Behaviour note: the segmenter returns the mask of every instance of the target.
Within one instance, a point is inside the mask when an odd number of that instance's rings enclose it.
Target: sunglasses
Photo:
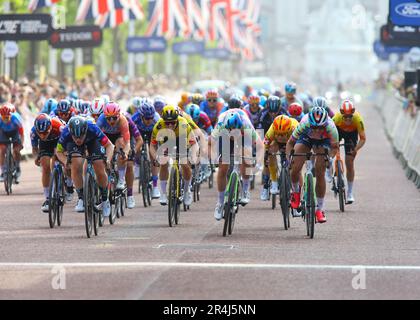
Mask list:
[[[347,115],[342,117],[345,119],[348,120],[353,119],[353,115]]]
[[[116,121],[120,118],[117,116],[113,116],[111,117],[106,117],[106,120],[109,121]]]
[[[153,118],[147,118],[143,117],[143,120],[146,121],[151,121],[155,119]]]
[[[176,124],[178,123],[174,122],[170,121],[172,122],[165,122],[165,125],[168,126],[176,126]]]
[[[216,99],[208,99],[207,101],[211,103],[215,103],[219,101]]]

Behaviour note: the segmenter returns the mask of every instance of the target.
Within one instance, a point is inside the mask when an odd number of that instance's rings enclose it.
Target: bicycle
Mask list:
[[[13,182],[15,181],[16,177],[16,166],[15,161],[13,157],[12,146],[13,145],[12,138],[9,138],[9,140],[6,144],[5,162],[4,181],[4,185],[7,195],[11,195],[13,191],[12,188]]]
[[[200,201],[200,192],[202,180],[202,174],[200,165],[195,165],[194,167],[193,165],[192,176],[192,183],[193,199],[194,203]]]
[[[290,175],[289,164],[287,160],[287,156],[285,152],[280,152],[282,153],[272,154],[272,156],[280,157],[278,160],[278,168],[280,168],[278,178],[278,184],[280,192],[279,198],[279,202],[282,213],[284,226],[286,231],[290,228],[290,219],[291,209],[290,205],[291,195],[291,182]],[[273,199],[273,211],[276,206],[276,195],[272,195]]]
[[[241,192],[242,188],[241,177],[239,165],[234,154],[231,154],[230,161],[230,167],[228,173],[229,178],[225,194],[224,211],[223,217],[225,221],[223,231],[223,237],[227,237],[227,235],[232,235],[236,219],[236,216],[239,212],[239,207],[242,203],[240,197]],[[245,160],[248,158],[240,157],[241,159]]]
[[[119,177],[118,174],[118,170],[116,169],[117,163],[117,156],[119,155],[125,158],[125,154],[121,148],[120,150],[115,152],[111,161],[111,165],[110,169],[108,173],[108,183],[109,197],[111,205],[111,212],[109,217],[109,221],[111,225],[115,224],[116,219],[119,219],[124,216],[126,201],[127,188],[120,190],[116,188]]]
[[[51,229],[55,228],[56,221],[59,228],[62,224],[63,213],[63,209],[66,202],[65,195],[65,189],[64,172],[62,164],[57,160],[55,163],[53,171],[51,175],[49,189],[49,199],[48,197],[49,205],[49,224]]]
[[[101,202],[101,197],[98,185],[96,179],[96,175],[93,168],[93,162],[100,160],[104,160],[103,156],[80,156],[83,158],[87,161],[87,167],[85,172],[84,185],[84,195],[85,219],[85,226],[87,237],[91,238],[93,233],[96,236],[98,236],[100,226],[103,226],[104,222],[104,218],[102,210],[99,210],[98,208]],[[80,157],[79,153],[75,152],[75,153],[68,153],[68,164],[71,164],[72,156],[74,154],[78,155]]]
[[[339,152],[336,158],[335,169],[335,173],[331,176],[333,176],[332,185],[332,190],[336,199],[339,198],[339,207],[341,212],[345,213],[345,206],[348,204],[347,199],[346,188],[344,174],[344,165]],[[350,146],[352,148],[354,147],[353,143],[345,143],[340,145],[340,147],[346,147]],[[350,153],[345,153],[348,155]]]
[[[152,191],[153,187],[152,183],[151,164],[149,153],[149,142],[145,141],[139,158],[140,158],[139,168],[140,172],[139,173],[138,192],[142,194],[143,202],[145,208],[152,205]]]
[[[315,231],[315,213],[316,203],[315,178],[313,173],[314,167],[313,157],[321,156],[325,157],[325,161],[327,165],[328,170],[330,161],[329,154],[327,149],[325,149],[325,153],[318,153],[316,154],[312,152],[307,153],[297,154],[292,151],[291,156],[291,163],[293,163],[293,157],[306,157],[306,172],[304,177],[303,188],[303,195],[300,208],[298,209],[302,214],[302,218],[306,223],[307,231],[307,235],[310,239],[314,239]]]

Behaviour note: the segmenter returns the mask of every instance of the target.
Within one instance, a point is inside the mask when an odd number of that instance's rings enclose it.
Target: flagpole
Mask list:
[[[4,74],[8,79],[10,76],[10,59],[6,58],[2,61],[4,61]],[[5,14],[10,13],[10,2],[7,0],[6,0],[4,4],[4,12],[7,13]],[[3,50],[2,51],[3,53]]]
[[[134,60],[135,58],[133,53],[129,53],[128,56],[128,70],[127,68],[129,78],[131,79],[135,77],[136,76],[135,67],[135,62]],[[129,35],[130,37],[135,36],[135,21],[129,21]]]

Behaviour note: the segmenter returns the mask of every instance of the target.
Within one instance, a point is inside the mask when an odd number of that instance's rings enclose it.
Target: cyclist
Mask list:
[[[145,103],[136,113],[132,118],[133,121],[136,125],[143,139],[144,143],[148,143],[150,147],[150,144],[153,130],[157,122],[159,122],[160,118],[159,114],[156,111],[154,105],[149,103]],[[159,199],[161,195],[158,186],[158,181],[159,167],[152,164],[152,176],[153,186],[152,199]]]
[[[120,106],[116,103],[111,101],[105,106],[104,113],[99,118],[96,125],[101,129],[115,147],[116,150],[123,150],[124,155],[119,154],[117,163],[118,169],[118,177],[117,190],[123,190],[127,184],[125,179],[127,170],[127,157],[130,151],[130,134],[129,125],[126,117],[122,115]]]
[[[191,103],[191,98],[192,100],[191,94],[186,92],[183,92],[181,95],[181,99],[179,103],[178,102],[178,107],[185,111],[186,107]]]
[[[70,101],[68,100],[61,100],[58,105],[56,110],[51,113],[50,116],[53,117],[58,117],[58,118],[66,123],[74,116],[75,116],[77,112],[72,106]]]
[[[194,104],[190,104],[187,109],[187,113],[192,119],[198,127],[209,135],[210,135],[213,129],[213,127],[210,119],[206,113],[202,111],[201,110],[199,106]]]
[[[111,208],[108,198],[108,177],[106,171],[106,166],[103,160],[106,160],[108,167],[114,151],[114,147],[105,134],[95,125],[88,122],[84,117],[75,116],[69,122],[66,128],[64,128],[57,145],[57,157],[63,163],[67,163],[67,155],[71,152],[71,173],[78,196],[78,201],[75,210],[80,213],[84,212],[83,167],[84,161],[82,157],[86,155],[86,151],[90,156],[103,158],[93,162],[93,167],[100,190],[102,202],[98,208],[103,210],[104,217],[109,217]]]
[[[250,95],[248,99],[248,104],[244,109],[247,113],[254,127],[256,128],[258,127],[263,108],[260,104],[261,98],[260,100],[260,96],[256,95]]]
[[[88,101],[84,101],[82,100],[79,102],[78,115],[82,115],[87,116],[89,115],[90,108],[91,110],[92,103]]]
[[[180,151],[180,143],[185,143],[185,149],[187,150],[192,148],[197,145],[193,129],[185,118],[181,117],[177,108],[171,105],[167,105],[163,110],[161,119],[156,124],[153,130],[151,141],[151,157],[154,162],[157,162],[158,152],[158,147],[159,143],[163,142],[165,143],[169,141],[169,144],[176,144],[177,150]],[[180,165],[182,169],[182,173],[184,180],[184,204],[188,206],[192,204],[192,194],[190,188],[192,177],[192,171],[189,162],[180,161]],[[167,205],[167,183],[169,175],[169,163],[161,164],[160,170],[161,192],[160,202],[163,206]],[[170,141],[171,135],[177,141]],[[185,138],[185,141],[180,141],[180,137]]]
[[[297,97],[297,86],[295,83],[291,82],[285,85],[285,95],[281,100],[281,106],[283,110],[283,114],[288,114],[289,106],[293,103],[297,102],[301,105],[303,105],[302,101]]]
[[[225,106],[221,113],[222,114],[230,110],[235,109],[240,109],[242,110],[244,106],[244,102],[243,101],[239,96],[235,95],[233,95]],[[248,117],[249,119],[249,114],[244,111],[245,113]]]
[[[89,113],[92,118],[96,121],[98,121],[99,118],[103,113],[105,106],[105,105],[104,101],[100,98],[96,98],[91,105],[89,109]]]
[[[229,151],[232,155],[236,147],[234,142],[236,134],[240,133],[240,138],[239,147],[242,147],[245,158],[252,158],[254,145],[258,145],[263,146],[246,112],[240,109],[232,109],[220,115],[218,123],[211,136],[210,142],[214,155],[217,147],[217,155],[222,155],[217,160],[219,167],[217,179],[218,191],[218,199],[214,216],[216,220],[220,221],[223,217],[223,213],[228,171],[229,171],[229,163],[226,158],[226,153]],[[250,176],[246,170],[251,167],[244,162],[241,165],[241,171],[243,186],[243,193],[241,199],[242,205],[248,205],[251,197],[250,190]],[[230,137],[230,146],[224,147],[223,137]],[[223,150],[228,147],[230,150]]]
[[[160,96],[156,97],[153,103],[155,110],[158,114],[160,117],[162,114],[162,112],[164,108],[167,104],[165,98]]]
[[[42,183],[45,199],[46,199],[41,208],[41,210],[46,214],[49,210],[49,192],[50,178],[52,167],[53,167],[52,160],[55,154],[55,150],[62,131],[65,127],[65,125],[59,118],[52,118],[45,114],[39,114],[35,120],[34,125],[31,131],[31,135],[32,153],[35,159],[35,165],[42,168]],[[68,201],[72,201],[69,197]]]
[[[202,102],[200,106],[202,112],[204,112],[209,118],[213,127],[217,124],[217,122],[218,118],[221,113],[222,110],[225,106],[223,102],[221,102],[220,96],[218,91],[216,90],[209,90],[206,94],[206,101]]]
[[[202,94],[198,93],[194,94],[193,94],[191,98],[191,103],[194,104],[201,106],[202,103],[205,102],[206,99],[205,98]]]
[[[294,119],[284,115],[281,115],[275,119],[272,125],[265,136],[264,144],[265,146],[265,158],[269,163],[269,170],[272,183],[270,192],[268,189],[270,184],[266,183],[264,184],[261,196],[261,201],[268,201],[270,198],[270,193],[274,195],[280,194],[278,182],[278,172],[276,156],[274,154],[281,152],[286,151],[286,146],[288,141],[299,124],[299,122]],[[265,178],[263,182],[267,182]]]
[[[329,117],[332,119],[335,115],[334,111],[329,107],[327,100],[323,97],[317,97],[313,99],[312,108],[320,107],[325,109],[327,112]]]
[[[355,199],[353,193],[353,188],[355,177],[355,171],[354,162],[358,153],[364,146],[366,142],[366,137],[364,121],[359,112],[357,112],[353,102],[348,99],[341,104],[340,113],[338,113],[334,116],[333,120],[338,130],[339,136],[339,141],[344,139],[345,145],[346,158],[345,159],[347,171],[347,182],[348,186],[347,201],[350,204],[354,203]],[[340,160],[340,154],[339,152],[336,159]],[[358,141],[360,136],[360,142]]]
[[[53,99],[48,99],[45,103],[43,108],[40,113],[46,114],[50,115],[52,111],[53,113],[57,108],[58,104],[57,100]]]
[[[287,145],[287,154],[290,155],[293,148],[297,154],[308,153],[312,150],[316,153],[324,153],[324,149],[329,149],[329,155],[333,159],[338,151],[338,131],[333,121],[328,116],[328,112],[323,108],[317,107],[312,109],[310,113],[305,116],[293,133]],[[323,156],[317,156],[315,162],[315,166],[317,205],[316,216],[318,223],[323,223],[327,222],[324,209],[324,200],[326,192],[326,183],[325,178],[326,164]],[[292,190],[293,192],[291,201],[291,205],[294,211],[300,207],[301,191],[299,185],[299,181],[301,178],[301,172],[306,159],[302,157],[296,157],[293,162],[291,170]]]
[[[12,104],[6,103],[0,107],[0,162],[1,170],[0,181],[3,182],[4,180],[5,164],[6,148],[10,138],[12,139],[13,147],[13,156],[16,166],[16,170],[15,183],[18,184],[20,179],[21,171],[20,165],[21,155],[20,153],[23,148],[24,140],[24,127],[20,116],[16,113],[12,112],[14,107]]]
[[[302,105],[296,102],[297,103],[293,103],[289,106],[288,115],[288,116],[298,121],[299,122],[303,119],[304,115],[304,109]]]

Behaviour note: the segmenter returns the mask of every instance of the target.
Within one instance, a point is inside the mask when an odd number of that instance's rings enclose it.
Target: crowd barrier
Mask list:
[[[383,119],[386,133],[393,146],[395,155],[400,161],[404,169],[405,169],[407,178],[415,183],[420,190],[420,112],[416,117],[412,117],[407,111],[403,110],[402,103],[396,99],[392,92],[383,90],[377,94],[376,108],[377,108]]]

